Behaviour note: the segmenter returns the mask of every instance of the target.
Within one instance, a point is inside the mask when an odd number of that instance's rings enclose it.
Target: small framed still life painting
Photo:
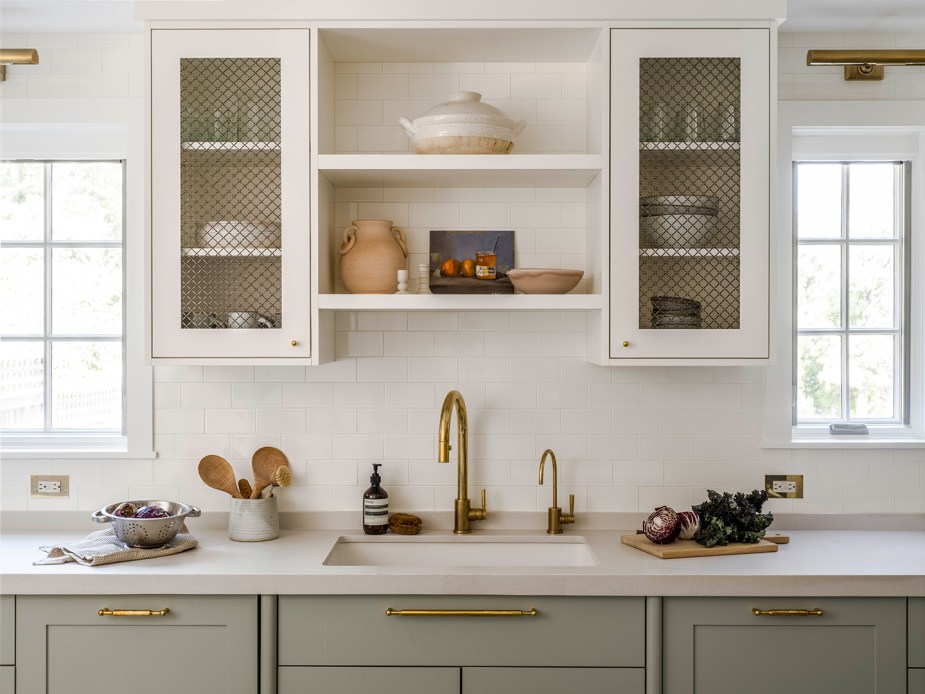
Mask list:
[[[430,230],[429,288],[433,294],[512,294],[515,290],[507,273],[514,267],[514,230]]]

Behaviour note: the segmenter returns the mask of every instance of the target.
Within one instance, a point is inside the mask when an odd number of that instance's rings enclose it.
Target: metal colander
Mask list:
[[[92,521],[99,523],[111,523],[114,533],[119,540],[128,547],[149,548],[159,548],[173,540],[184,524],[186,517],[198,517],[202,514],[199,508],[176,502],[157,500],[133,500],[128,502],[139,508],[143,506],[157,506],[170,513],[169,517],[148,519],[136,518],[126,518],[114,515],[114,511],[122,502],[114,503],[92,514]]]

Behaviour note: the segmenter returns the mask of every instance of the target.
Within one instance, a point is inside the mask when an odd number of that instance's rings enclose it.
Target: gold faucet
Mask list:
[[[482,492],[482,508],[470,509],[471,503],[468,497],[467,464],[468,466],[467,443],[468,430],[466,404],[462,396],[457,390],[451,390],[446,396],[441,409],[439,427],[438,463],[449,463],[449,452],[451,448],[449,441],[450,421],[454,405],[457,411],[458,437],[458,489],[455,501],[455,517],[454,534],[467,534],[471,532],[470,521],[477,520],[484,520],[487,516],[485,488]]]
[[[548,508],[548,515],[547,534],[563,534],[562,524],[569,524],[575,522],[574,508],[574,494],[569,494],[569,514],[563,514],[561,509],[557,504],[557,462],[554,452],[550,449],[546,449],[542,455],[539,467],[539,484],[543,485],[543,478],[544,466],[547,456],[552,459],[553,481],[552,506]]]

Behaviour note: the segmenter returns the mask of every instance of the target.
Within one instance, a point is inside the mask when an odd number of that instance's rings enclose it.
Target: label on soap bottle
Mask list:
[[[388,498],[368,498],[363,500],[364,504],[363,509],[363,524],[371,526],[388,525]]]

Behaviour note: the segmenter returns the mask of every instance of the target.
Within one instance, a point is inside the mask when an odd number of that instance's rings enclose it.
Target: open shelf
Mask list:
[[[433,295],[410,294],[320,294],[319,299],[319,309],[351,311],[382,310],[414,311],[419,310],[600,310],[603,306],[603,296],[596,294],[532,295],[514,294],[473,295],[451,294]]]
[[[474,155],[364,154],[325,154],[318,157],[319,172],[330,182],[337,187],[586,187],[601,173],[602,157],[596,154],[542,154]]]
[[[208,141],[206,142],[182,142],[181,149],[187,151],[207,151],[211,152],[220,151],[241,151],[245,152],[262,151],[280,151],[281,145],[275,142],[249,142],[227,141]]]

